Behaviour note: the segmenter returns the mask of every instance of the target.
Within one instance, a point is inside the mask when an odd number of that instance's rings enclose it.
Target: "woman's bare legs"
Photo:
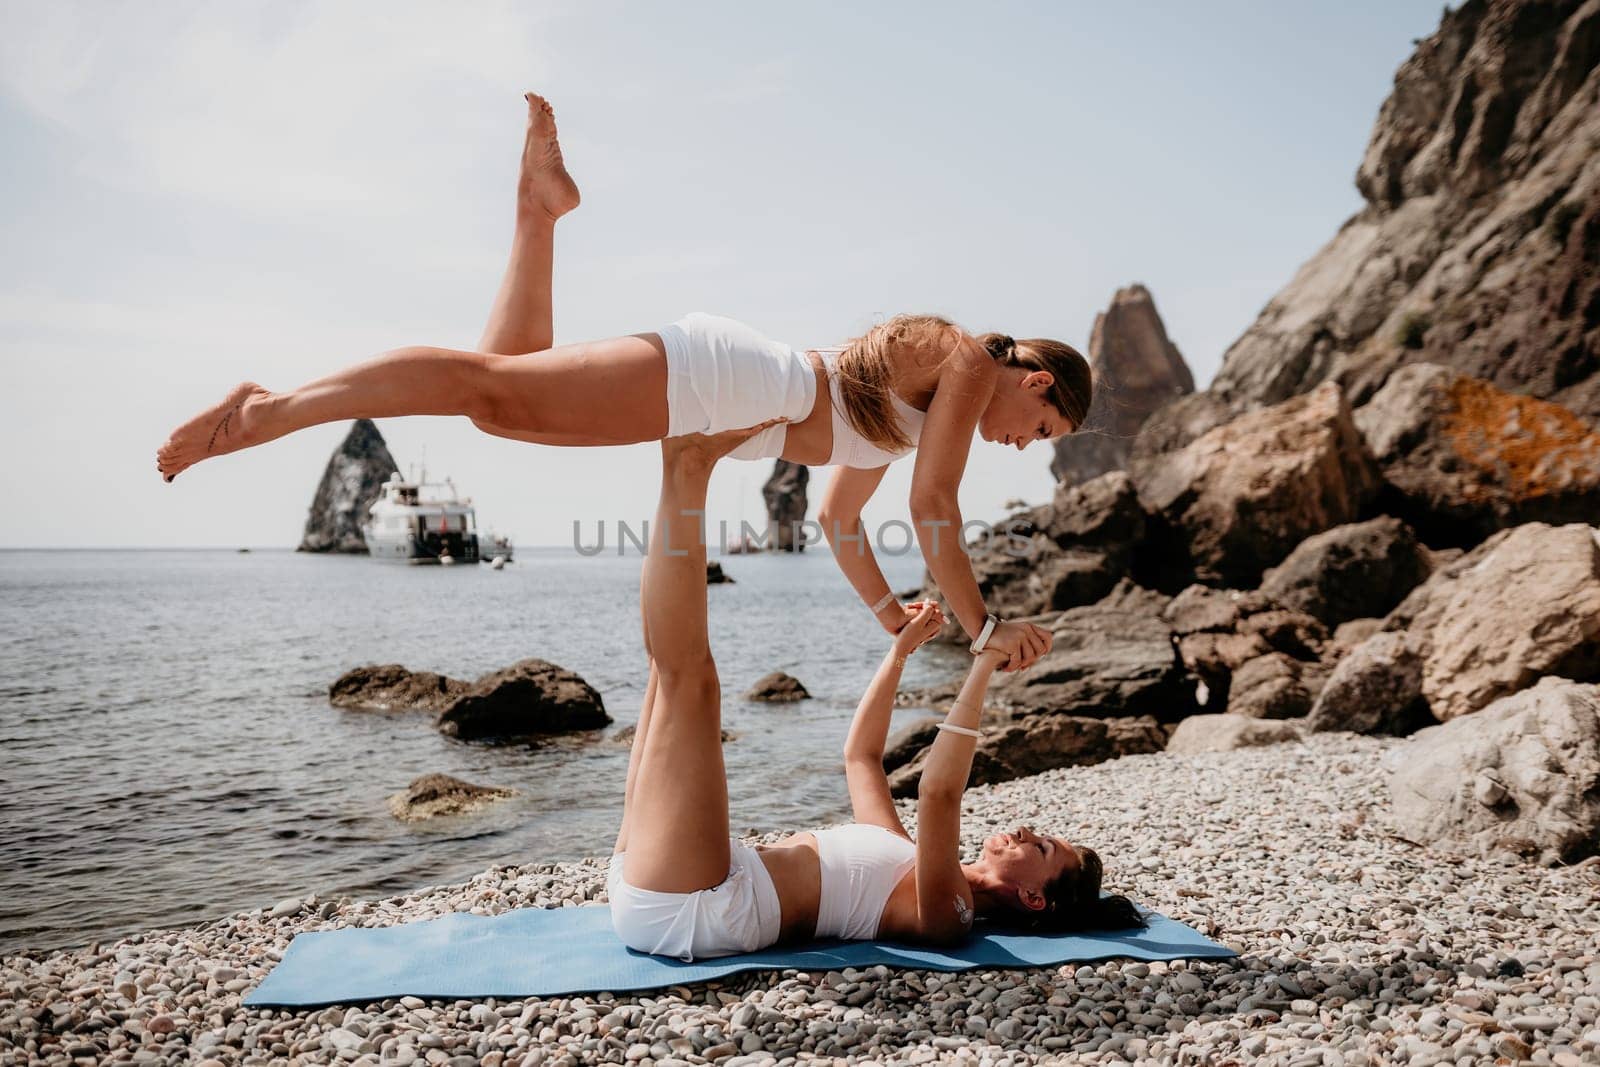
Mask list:
[[[331,421],[411,415],[455,415],[511,429],[536,442],[563,445],[615,445],[662,439],[667,432],[666,357],[659,335],[649,333],[562,346],[546,352],[509,356],[424,347],[401,348],[285,393],[272,393],[251,382],[239,385],[217,404],[180,426],[158,452],[158,468],[168,481],[200,460],[257,445],[303,428]]]
[[[638,888],[662,892],[691,892],[719,885],[729,873],[727,784],[720,737],[720,685],[708,639],[703,518],[708,479],[716,461],[769,424],[712,436],[695,435],[664,440],[661,494],[644,568],[642,595],[645,633],[655,680],[654,700],[637,732],[622,836],[627,854],[627,882]]]
[[[487,353],[522,354],[547,350],[553,346],[553,283],[554,232],[556,220],[579,205],[580,193],[564,164],[552,109],[544,98],[528,92],[528,118],[518,183],[515,226],[508,264],[477,350]]]
[[[241,383],[220,402],[179,428],[158,452],[158,468],[169,481],[198,460],[252,446],[320,422],[392,414],[466,415],[486,432],[537,443],[567,446],[622,444],[655,439],[665,434],[664,354],[657,335],[646,334],[554,350],[552,309],[553,236],[555,220],[578,205],[579,191],[564,166],[551,107],[542,97],[528,93],[528,117],[518,189],[516,225],[509,262],[477,354],[433,349],[404,349],[285,394],[274,394],[254,383]],[[579,385],[578,412],[587,407],[578,377],[597,374],[620,389],[606,403],[619,399],[632,414],[614,419],[595,409],[596,419],[562,417],[567,404],[540,404],[520,389],[567,397],[567,385]],[[482,355],[546,353],[555,365],[526,373],[514,366],[494,368],[501,373],[482,375]],[[506,408],[495,390],[510,391],[511,407]],[[637,415],[644,421],[630,427],[624,423]],[[619,370],[631,380],[617,382]]]

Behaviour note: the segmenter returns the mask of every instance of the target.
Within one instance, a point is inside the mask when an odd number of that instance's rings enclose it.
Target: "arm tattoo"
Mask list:
[[[971,926],[973,919],[973,909],[963,897],[957,895],[954,899],[956,909],[958,917],[963,926]]]

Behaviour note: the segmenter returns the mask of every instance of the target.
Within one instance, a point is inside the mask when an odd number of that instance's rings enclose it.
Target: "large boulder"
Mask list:
[[[1510,391],[1560,402],[1590,420],[1600,419],[1600,151],[1600,82],[1595,73],[1600,57],[1600,8],[1590,0],[1476,0],[1446,7],[1439,26],[1401,66],[1378,117],[1355,183],[1366,203],[1267,305],[1255,323],[1229,349],[1212,388],[1242,406],[1276,403],[1333,377],[1344,382],[1359,405],[1397,366],[1414,360],[1441,363]]]
[[[1422,698],[1422,658],[1403,632],[1383,632],[1373,635],[1340,660],[1325,683],[1310,712],[1307,725],[1311,731],[1405,734],[1433,721]]]
[[[330,553],[366,554],[368,550],[362,530],[370,508],[380,495],[383,485],[398,468],[375,424],[370,419],[357,419],[339,447],[329,459],[310,508],[298,551]]]
[[[1026,670],[998,675],[990,690],[991,701],[1023,714],[1056,713],[1102,718],[1150,714],[1164,721],[1174,721],[1195,710],[1192,684],[1175,655],[1171,629],[1153,611],[1134,602],[1118,603],[1109,598],[1101,603],[1065,610],[1050,623],[1053,639],[1052,649]]]
[[[744,694],[744,699],[751,701],[773,703],[782,703],[795,702],[811,698],[811,694],[798,679],[782,671],[773,671],[757,680]]]
[[[1272,652],[1247,661],[1231,674],[1227,703],[1227,713],[1263,719],[1299,719],[1305,717],[1312,705],[1312,696],[1306,683],[1300,661],[1280,652]]]
[[[1412,840],[1453,849],[1482,852],[1505,850],[1545,864],[1570,863],[1600,851],[1600,687],[1547,677],[1531,688],[1499,700],[1472,715],[1423,730],[1388,756],[1394,824]]]
[[[975,751],[968,785],[990,784],[1038,774],[1058,767],[1091,765],[1124,755],[1158,752],[1163,749],[1167,734],[1152,716],[1107,719],[1055,714],[1040,714],[987,725]],[[918,736],[928,734],[926,742],[909,758],[900,759],[906,746],[902,742],[895,754],[898,761],[892,769],[887,750],[885,763],[892,795],[902,798],[915,795],[937,727],[918,725]]]
[[[1430,573],[1430,557],[1408,526],[1396,518],[1385,516],[1367,521],[1339,526],[1307,538],[1278,566],[1266,571],[1259,590],[1285,607],[1310,614],[1331,629],[1353,619],[1384,616]]]
[[[1200,714],[1181,721],[1166,744],[1166,751],[1181,754],[1228,751],[1241,748],[1300,741],[1303,736],[1303,726],[1299,720],[1271,720],[1231,714]]]
[[[804,465],[778,459],[768,480],[763,484],[762,493],[768,516],[768,526],[766,547],[771,550],[793,552],[805,550],[803,527],[808,507],[807,490],[810,470]]]
[[[1132,443],[1149,414],[1176,398],[1194,391],[1194,378],[1177,347],[1170,341],[1150,293],[1143,285],[1136,284],[1117,290],[1108,309],[1096,316],[1089,344],[1089,360],[1093,371],[1094,391],[1084,425],[1076,432],[1057,439],[1051,469],[1058,481],[1071,486],[1125,466]]]
[[[1206,434],[1238,416],[1242,411],[1217,394],[1206,391],[1188,394],[1172,401],[1150,415],[1144,423],[1131,448],[1127,466],[1136,478],[1148,477],[1154,465],[1160,463],[1167,454],[1179,451]]]
[[[1385,485],[1380,505],[1414,523],[1429,543],[1473,545],[1497,529],[1532,521],[1557,523],[1587,520],[1600,514],[1600,431],[1560,405],[1502,391],[1491,384],[1434,364],[1407,365],[1392,375],[1370,402],[1355,412],[1355,420],[1382,469]]]
[[[1339,388],[1331,383],[1272,408],[1250,413],[1211,431],[1165,459],[1135,472],[1140,503],[1161,522],[1156,549],[1168,558],[1185,560],[1197,580],[1208,584],[1253,587],[1265,569],[1281,561],[1308,536],[1357,519],[1378,488],[1378,475]]]
[[[1412,612],[1411,633],[1423,651],[1422,690],[1435,717],[1443,721],[1477,711],[1497,698],[1520,690],[1546,674],[1584,681],[1600,678],[1600,529],[1579,524],[1555,527],[1537,523],[1516,527],[1492,539],[1419,589],[1418,599],[1405,601],[1395,612]]]
[[[1208,709],[1228,709],[1254,715],[1273,708],[1277,714],[1302,715],[1321,684],[1323,655],[1330,642],[1325,626],[1309,614],[1284,608],[1262,592],[1217,589],[1197,584],[1186,588],[1163,609],[1161,618],[1171,627],[1183,667],[1203,683],[1199,704]],[[1235,674],[1254,662],[1247,684],[1257,689],[1235,706],[1230,697]],[[1297,662],[1292,668],[1273,655]]]
[[[1008,619],[1094,604],[1106,596],[1127,573],[1133,551],[1144,535],[1145,517],[1131,479],[1125,472],[1115,471],[1079,485],[1060,485],[1049,503],[1010,514],[967,547],[979,589],[990,609]],[[952,641],[965,639],[960,626],[953,618],[941,636]],[[918,596],[937,599],[938,590],[929,574]]]
[[[433,773],[414,779],[406,789],[387,798],[387,807],[394,816],[403,821],[418,821],[446,815],[464,814],[483,808],[499,800],[517,795],[516,789],[475,785],[445,774]]]
[[[398,664],[360,666],[345,673],[330,686],[330,703],[337,707],[362,710],[393,711],[423,710],[437,713],[470,688],[471,684],[431,672],[413,672]]]
[[[541,659],[529,658],[476,680],[467,691],[458,694],[439,715],[435,726],[444,734],[458,739],[510,742],[528,740],[562,732],[596,730],[612,723],[599,693],[576,673]]]

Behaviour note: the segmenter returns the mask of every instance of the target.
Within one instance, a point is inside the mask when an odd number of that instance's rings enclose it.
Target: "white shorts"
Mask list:
[[[621,941],[634,950],[688,961],[754,951],[777,942],[781,931],[780,903],[774,883],[755,849],[730,838],[730,869],[726,880],[714,887],[688,893],[659,892],[632,887],[623,879],[624,853],[613,854],[608,867],[607,886],[613,927]]]
[[[798,422],[810,414],[816,398],[815,371],[803,354],[732,319],[695,312],[659,330],[667,356],[668,437],[699,433],[712,433],[751,426],[780,416]],[[780,457],[787,438],[787,427],[780,424],[760,433],[731,453],[734,458],[749,460]]]

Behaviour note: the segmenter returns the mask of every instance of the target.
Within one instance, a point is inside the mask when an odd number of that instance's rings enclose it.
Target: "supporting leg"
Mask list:
[[[629,883],[639,888],[664,892],[691,892],[720,884],[727,876],[729,860],[727,788],[720,738],[720,685],[708,640],[703,515],[709,476],[717,460],[769,424],[725,434],[674,438],[664,441],[661,496],[652,528],[642,593],[645,630],[658,681],[647,733],[643,735],[625,826]]]

